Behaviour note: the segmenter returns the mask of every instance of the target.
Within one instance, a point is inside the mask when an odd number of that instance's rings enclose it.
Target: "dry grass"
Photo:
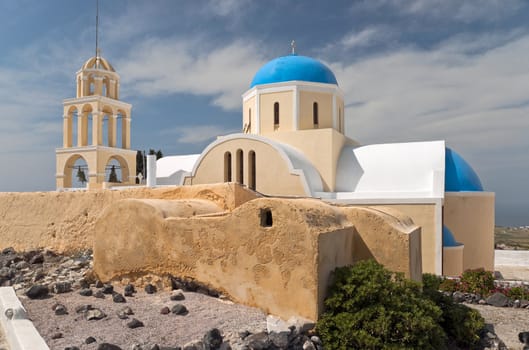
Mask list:
[[[525,250],[529,250],[529,228],[506,227],[499,226],[495,228],[495,246],[504,245],[508,248],[512,248]]]

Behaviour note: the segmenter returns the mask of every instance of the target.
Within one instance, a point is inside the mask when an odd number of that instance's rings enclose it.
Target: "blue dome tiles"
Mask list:
[[[455,237],[454,237],[452,232],[445,226],[443,225],[442,231],[443,247],[454,247],[461,246],[462,244],[456,241]]]
[[[299,56],[294,54],[292,55],[280,57],[270,61],[260,68],[251,82],[250,89],[257,85],[291,81],[302,81],[332,84],[337,84],[336,77],[330,69],[322,63],[312,58],[304,56]]]
[[[484,191],[479,177],[469,164],[458,154],[454,151],[446,147],[445,154],[445,192],[452,192],[477,191]]]

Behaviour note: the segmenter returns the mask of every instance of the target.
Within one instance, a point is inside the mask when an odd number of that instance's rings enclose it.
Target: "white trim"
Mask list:
[[[242,95],[243,101],[245,101],[253,96],[258,93],[267,93],[287,91],[292,90],[296,88],[300,91],[322,92],[327,93],[335,93],[343,99],[344,94],[343,93],[339,86],[334,84],[318,83],[302,81],[288,81],[286,82],[274,83],[268,84],[258,85],[248,90]]]
[[[337,99],[336,94],[333,94],[332,103],[332,123],[333,129],[338,130],[337,127]]]
[[[114,99],[109,98],[105,96],[97,95],[90,95],[92,96],[87,96],[76,98],[69,98],[63,100],[63,106],[68,106],[77,104],[81,103],[100,102],[111,105],[113,105],[127,109],[131,109],[132,105],[122,101]]]
[[[495,192],[479,191],[464,191],[460,192],[445,192],[445,197],[451,196],[452,197],[495,197]]]
[[[295,131],[299,130],[299,97],[300,95],[297,86],[294,86],[293,91],[294,96],[293,111],[293,130]]]
[[[260,114],[260,94],[256,94],[255,97],[255,107],[256,111],[255,115],[256,121],[255,133],[258,134],[260,134],[260,125],[261,121]]]

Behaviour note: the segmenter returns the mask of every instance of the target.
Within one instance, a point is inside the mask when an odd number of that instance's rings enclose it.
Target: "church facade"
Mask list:
[[[345,135],[345,115],[344,96],[332,71],[322,63],[312,58],[294,54],[273,59],[265,65],[255,74],[248,90],[242,96],[242,133],[220,136],[197,155],[171,156],[160,159],[157,164],[157,184],[162,185],[190,185],[235,182],[268,196],[285,196],[318,198],[337,205],[393,208],[410,217],[421,229],[422,271],[436,274],[457,275],[466,269],[477,268],[494,269],[494,193],[484,191],[478,176],[469,164],[458,154],[446,146],[444,141],[362,145]]]

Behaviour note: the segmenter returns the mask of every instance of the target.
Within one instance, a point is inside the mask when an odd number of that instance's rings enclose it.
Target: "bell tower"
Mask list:
[[[72,187],[72,175],[75,163],[81,158],[85,161],[87,169],[77,169],[84,172],[82,178],[88,183],[88,189],[95,189],[102,188],[104,183],[127,185],[135,184],[136,151],[130,149],[131,105],[119,100],[120,78],[110,63],[100,55],[97,43],[97,28],[98,16],[96,16],[96,55],[86,61],[76,75],[76,97],[63,100],[63,143],[62,148],[56,148],[56,188],[60,189]],[[112,177],[106,174],[108,169],[112,169]],[[121,176],[116,176],[116,167],[120,170]]]

